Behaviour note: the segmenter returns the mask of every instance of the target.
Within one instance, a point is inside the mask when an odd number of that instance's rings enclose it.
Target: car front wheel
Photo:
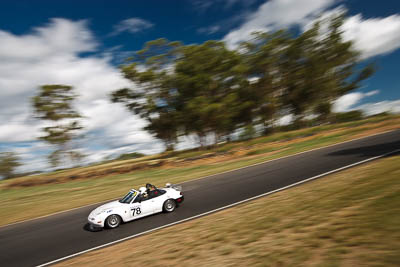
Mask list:
[[[120,217],[117,215],[114,214],[107,217],[105,224],[106,223],[107,228],[112,228],[110,229],[118,227],[120,225],[121,221]]]
[[[163,208],[165,212],[173,212],[175,210],[176,206],[176,204],[174,200],[170,199],[169,199],[164,202]]]

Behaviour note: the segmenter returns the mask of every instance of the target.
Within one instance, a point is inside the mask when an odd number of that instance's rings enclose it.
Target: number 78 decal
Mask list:
[[[138,208],[133,208],[131,209],[132,213],[132,216],[135,216],[135,212],[136,214],[137,215],[141,214],[141,210],[140,207],[136,207]]]

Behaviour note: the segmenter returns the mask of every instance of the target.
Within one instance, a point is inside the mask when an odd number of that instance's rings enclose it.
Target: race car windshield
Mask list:
[[[136,192],[133,192],[131,191],[121,199],[118,201],[121,203],[130,203],[135,196],[136,196]]]

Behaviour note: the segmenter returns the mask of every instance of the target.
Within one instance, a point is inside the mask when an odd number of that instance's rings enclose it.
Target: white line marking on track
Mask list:
[[[312,149],[281,157],[264,161],[262,162],[226,171],[210,175],[197,178],[180,183],[178,184],[183,184],[203,179],[235,171],[255,166],[274,161],[283,159],[294,156],[330,147],[347,143],[380,135],[399,130],[400,129],[393,129],[395,130],[390,130],[379,133],[374,134],[367,136],[357,138],[325,146]],[[61,211],[37,217],[16,222],[4,225],[0,227],[1,228],[18,224],[39,219],[44,218],[55,215],[83,208],[102,203],[111,201],[116,200],[115,198],[107,200],[101,201],[90,204]]]
[[[319,178],[336,172],[356,166],[361,164],[381,158],[400,151],[400,149],[399,149],[377,156],[373,157],[339,168],[317,175],[295,183],[291,184],[287,186],[264,193],[253,197],[230,204],[207,212],[203,213],[184,219],[168,224],[158,227],[136,234],[117,240],[98,246],[76,253],[36,266],[41,267],[50,265],[73,257],[95,250],[102,248],[125,241],[151,232],[188,221],[213,213],[247,202],[256,199],[299,185]]]

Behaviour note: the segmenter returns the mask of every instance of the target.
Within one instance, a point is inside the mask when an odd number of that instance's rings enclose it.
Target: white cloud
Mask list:
[[[145,121],[125,110],[124,105],[111,103],[106,99],[98,99],[91,102],[91,107],[84,107],[86,117],[83,122],[85,125],[88,132],[88,140],[93,141],[92,146],[95,144],[100,142],[99,146],[104,146],[110,148],[119,148],[123,147],[132,149],[134,146],[138,152],[139,151],[145,153],[159,152],[162,148],[161,142],[157,141],[148,133],[141,129],[146,125]]]
[[[248,15],[244,23],[238,28],[228,33],[223,40],[227,43],[228,47],[236,47],[241,41],[248,40],[250,37],[252,32],[257,31],[264,31],[275,30],[296,25],[302,25],[315,19],[317,15],[324,11],[338,1],[334,0],[270,0],[261,5],[258,10]]]
[[[213,26],[201,28],[200,28],[196,31],[199,33],[210,35],[215,33],[219,31],[222,28],[218,25],[213,25]]]
[[[361,99],[378,94],[380,90],[375,90],[364,93],[360,92],[356,92],[347,94],[340,97],[335,101],[334,100],[333,111],[336,112],[346,112],[352,110],[356,104],[360,102]]]
[[[382,54],[386,54],[400,48],[400,15],[398,14],[383,18],[377,18],[363,19],[362,15],[358,14],[347,19],[343,26],[345,40],[353,40],[356,49],[362,52],[362,58],[367,58]]]
[[[14,63],[17,59],[23,60],[31,60],[35,62],[39,61],[44,57],[51,57],[71,55],[82,52],[94,51],[97,45],[91,33],[87,28],[87,21],[79,21],[72,23],[68,20],[59,18],[55,19],[52,19],[48,25],[41,27],[34,28],[33,32],[29,34],[21,36],[17,36],[7,32],[0,30],[0,38],[1,42],[0,47],[0,59],[4,60],[13,59]]]
[[[361,105],[357,105],[361,100],[374,95],[378,94],[380,92],[377,90],[364,93],[359,92],[351,93],[345,95],[341,97],[334,102],[333,111],[336,112],[347,112],[353,110],[362,110],[365,115],[372,115],[384,112],[396,113],[400,113],[400,100],[388,101],[383,101],[372,103],[366,103]]]
[[[365,93],[359,92],[350,93],[342,96],[335,101],[334,100],[332,112],[346,112],[354,110],[362,110],[366,116],[377,114],[384,112],[396,113],[400,113],[400,100],[388,101],[384,101],[373,103],[369,103],[358,105],[362,99],[378,94],[381,91],[377,90],[373,90]],[[290,124],[293,121],[294,117],[291,113],[282,117],[277,121],[277,125],[281,126]],[[311,115],[305,119],[311,119],[316,117],[315,115]]]
[[[116,25],[114,27],[114,31],[111,35],[116,35],[123,32],[136,33],[150,28],[154,26],[154,24],[146,20],[139,18],[130,18],[121,21]]]
[[[86,138],[81,142],[85,153],[89,155],[89,160],[98,159],[100,155],[113,153],[138,151],[146,153],[160,152],[163,148],[162,144],[142,129],[145,124],[143,120],[126,111],[122,104],[111,104],[108,99],[111,91],[131,85],[123,78],[118,69],[111,64],[109,56],[90,56],[82,57],[78,54],[85,52],[94,52],[98,44],[88,28],[86,21],[72,21],[64,19],[52,19],[47,25],[36,28],[30,33],[23,35],[16,35],[0,30],[0,108],[0,142],[3,150],[8,149],[20,152],[26,165],[21,168],[25,171],[34,170],[39,166],[43,167],[46,161],[45,157],[51,147],[43,143],[39,147],[35,141],[37,137],[42,135],[39,129],[46,124],[32,118],[31,97],[35,95],[40,85],[57,83],[72,85],[79,96],[75,104],[78,111],[85,117],[83,121]],[[23,144],[24,149],[18,148]]]
[[[383,101],[375,103],[368,103],[361,105],[355,108],[358,109],[363,110],[363,112],[367,115],[372,115],[384,112],[396,113],[400,113],[400,100],[396,100],[392,101]]]
[[[361,52],[362,59],[364,59],[378,55],[386,54],[400,48],[400,15],[398,14],[383,18],[374,18],[364,19],[361,13],[353,16],[346,18],[342,26],[344,40],[349,41],[353,41],[355,49]],[[339,7],[325,12],[317,19],[326,22],[321,25],[322,28],[321,33],[322,35],[328,28],[327,22],[331,17],[346,13],[347,9],[343,6]],[[314,24],[316,20],[309,22],[303,26],[303,30],[307,30]]]
[[[279,118],[276,124],[279,126],[282,126],[290,124],[294,119],[294,115],[290,114],[284,116],[280,118]]]
[[[323,12],[323,13],[319,14],[315,19],[306,21],[301,25],[302,29],[303,32],[308,30],[311,29],[314,24],[318,21],[320,22],[320,26],[319,33],[322,38],[324,38],[329,30],[329,24],[326,22],[329,22],[331,18],[336,17],[341,15],[345,15],[347,11],[348,11],[346,7],[342,5],[341,5],[337,7]]]
[[[350,110],[350,108],[360,101],[363,97],[364,95],[361,93],[350,93],[342,96],[334,102],[333,111],[336,112],[345,112]]]
[[[250,39],[252,31],[272,31],[293,26],[299,26],[304,30],[308,30],[316,20],[326,19],[336,14],[346,12],[346,6],[340,6],[332,9],[328,9],[340,1],[335,0],[270,0],[260,6],[257,11],[248,15],[244,23],[238,28],[228,33],[223,40],[227,43],[228,47],[234,48],[242,41]],[[369,58],[378,55],[386,54],[392,52],[400,47],[400,14],[396,14],[382,18],[372,18],[364,19],[361,14],[357,14],[346,19],[342,27],[344,39],[353,41],[355,49],[361,52],[362,59]]]
[[[22,141],[35,139],[38,135],[37,134],[39,127],[34,127],[28,124],[20,123],[11,123],[13,122],[6,124],[2,124],[0,127],[0,140],[3,140],[7,142],[22,142]]]
[[[378,94],[379,94],[380,91],[378,90],[372,90],[374,91],[370,91],[366,93],[365,92],[365,96],[372,96]]]

